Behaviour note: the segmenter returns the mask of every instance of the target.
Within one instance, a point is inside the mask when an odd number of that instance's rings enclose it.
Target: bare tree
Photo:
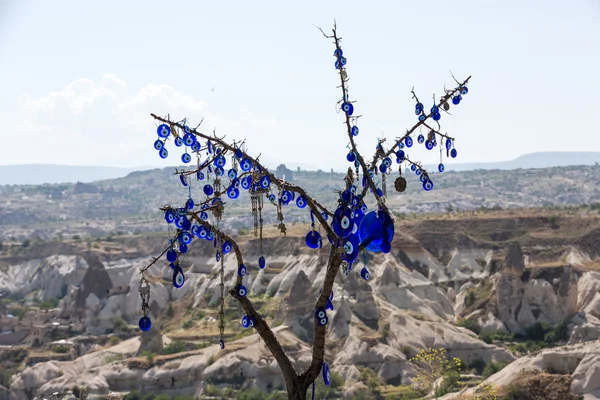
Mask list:
[[[178,260],[188,250],[187,246],[195,236],[214,241],[217,261],[221,262],[220,277],[221,281],[220,316],[221,348],[226,347],[223,339],[224,323],[224,256],[232,250],[237,260],[238,272],[234,287],[229,292],[241,305],[246,314],[243,320],[244,327],[252,327],[259,334],[279,365],[285,378],[289,399],[305,399],[308,389],[321,373],[327,383],[329,371],[325,361],[325,336],[328,323],[327,310],[332,309],[332,287],[342,265],[346,274],[360,252],[368,251],[388,253],[394,233],[394,219],[385,203],[386,191],[385,178],[392,173],[392,156],[396,157],[400,174],[394,181],[395,191],[402,192],[406,187],[406,181],[402,174],[402,164],[420,177],[424,190],[432,190],[433,184],[429,175],[420,163],[409,159],[405,151],[414,144],[411,136],[419,127],[427,129],[428,135],[420,135],[416,140],[430,150],[437,146],[445,151],[447,156],[456,157],[453,138],[441,132],[439,122],[442,113],[448,113],[451,103],[457,106],[468,91],[467,86],[470,77],[461,82],[457,81],[454,88],[445,90],[438,102],[433,96],[433,105],[428,113],[413,91],[417,123],[388,147],[381,139],[370,162],[363,157],[356,146],[355,139],[359,132],[357,124],[360,116],[354,115],[354,103],[348,96],[346,60],[335,23],[331,35],[322,34],[335,43],[335,66],[339,73],[342,98],[337,104],[345,116],[345,125],[351,150],[347,157],[355,169],[349,168],[336,210],[332,212],[303,189],[277,176],[262,165],[258,157],[254,158],[245,152],[243,142],[229,142],[213,133],[207,134],[187,125],[187,120],[177,121],[151,114],[154,119],[160,123],[155,147],[163,159],[167,157],[166,140],[173,138],[177,146],[186,150],[181,159],[186,164],[192,160],[190,153],[197,155],[197,168],[177,171],[183,185],[187,186],[190,179],[207,179],[212,173],[214,181],[203,186],[207,199],[196,205],[190,197],[184,207],[165,206],[161,208],[168,223],[175,223],[177,229],[167,248],[148,265],[141,270],[142,274],[165,255],[173,270],[173,284],[179,288],[184,282],[183,272]],[[260,267],[265,268],[265,260],[262,254],[262,220],[263,195],[276,207],[280,233],[285,234],[286,229],[283,219],[283,208],[295,199],[297,207],[309,207],[313,227],[306,237],[306,244],[313,248],[322,248],[322,239],[315,226],[318,222],[327,235],[330,243],[324,283],[315,305],[314,334],[311,363],[304,371],[297,371],[266,321],[254,307],[243,284],[246,269],[242,253],[236,241],[218,228],[224,209],[223,194],[234,200],[239,196],[240,187],[250,192],[255,223],[255,235],[259,229],[261,241]],[[144,331],[150,329],[151,322],[148,316],[150,289],[148,281],[142,276],[140,287],[143,314],[139,326]],[[370,193],[376,199],[377,210],[369,212],[364,202],[365,196]],[[226,156],[231,156],[232,167],[226,172]],[[368,281],[369,273],[364,267],[360,276]],[[202,162],[201,155],[205,151],[207,157]],[[440,163],[438,172],[443,172],[444,166]]]

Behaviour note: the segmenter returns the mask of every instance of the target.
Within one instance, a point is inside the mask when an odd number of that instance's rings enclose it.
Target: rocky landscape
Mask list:
[[[390,396],[409,385],[415,373],[409,360],[422,348],[446,348],[450,357],[458,357],[476,376],[469,385],[475,387],[483,381],[476,365],[509,365],[484,380],[507,390],[516,382],[548,379],[571,396],[585,395],[585,399],[600,398],[598,347],[600,320],[600,220],[597,213],[588,211],[488,210],[398,219],[391,253],[366,256],[371,279],[364,282],[356,268],[347,275],[340,271],[334,290],[334,310],[330,315],[326,360],[343,381],[342,393],[347,398],[373,390],[365,375],[378,382],[377,393]],[[77,240],[31,243],[27,248],[5,253],[0,259],[0,290],[4,295],[5,313],[35,319],[30,325],[46,323],[68,328],[53,338],[65,337],[69,358],[56,352],[56,340],[43,355],[29,345],[2,347],[3,357],[21,347],[29,353],[4,368],[13,375],[5,384],[11,399],[30,399],[35,396],[70,392],[75,385],[86,385],[92,396],[121,395],[134,390],[171,395],[207,396],[229,388],[240,390],[256,387],[268,394],[285,389],[281,372],[258,336],[240,326],[242,310],[231,297],[226,303],[226,350],[219,350],[216,305],[219,295],[218,268],[211,243],[195,241],[182,261],[187,282],[178,290],[171,283],[171,268],[164,262],[157,263],[147,272],[152,286],[150,308],[154,323],[151,332],[141,333],[135,326],[141,314],[138,270],[149,262],[149,255],[160,254],[165,245],[165,236],[125,235],[98,241],[97,249]],[[328,247],[311,251],[301,240],[309,227],[299,224],[291,226],[285,238],[268,229],[263,245],[268,268],[258,269],[258,239],[244,233],[239,238],[249,271],[244,280],[255,306],[267,318],[294,363],[301,368],[310,362],[313,306],[323,279]],[[231,255],[225,261],[226,286],[232,286],[238,265]],[[535,341],[535,328],[558,333]],[[53,301],[51,309],[39,305]]]

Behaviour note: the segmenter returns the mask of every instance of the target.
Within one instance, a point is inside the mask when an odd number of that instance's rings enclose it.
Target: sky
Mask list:
[[[150,113],[188,119],[193,127],[204,117],[201,131],[216,131],[229,139],[246,140],[250,154],[259,155],[265,165],[345,170],[348,141],[343,116],[335,111],[341,95],[331,40],[324,38],[314,24],[329,32],[336,18],[350,78],[349,94],[360,117],[358,147],[370,159],[379,138],[394,139],[416,123],[410,91],[413,87],[428,109],[434,96],[453,84],[450,71],[460,80],[472,74],[470,90],[460,105],[441,117],[442,131],[456,138],[457,162],[500,161],[539,151],[600,151],[597,97],[600,92],[600,0],[486,0],[376,1],[350,0],[343,2],[309,1],[129,1],[0,0],[0,143],[0,165],[36,163],[133,167],[157,167],[180,164],[175,149],[168,160],[161,160],[153,147],[157,127]],[[411,151],[411,158],[434,164],[440,155],[421,148]]]

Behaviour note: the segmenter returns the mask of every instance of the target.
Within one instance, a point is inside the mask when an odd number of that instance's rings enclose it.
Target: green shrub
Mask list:
[[[468,319],[462,319],[458,321],[456,325],[460,327],[463,327],[472,331],[477,335],[481,332],[481,328],[477,320],[475,319],[470,318]]]
[[[509,361],[496,362],[490,361],[485,367],[483,370],[482,375],[486,379],[490,376],[500,371],[510,363]]]
[[[187,351],[187,347],[185,343],[179,340],[174,340],[176,341],[173,341],[169,344],[165,346],[164,345],[163,354],[172,354],[179,353]]]

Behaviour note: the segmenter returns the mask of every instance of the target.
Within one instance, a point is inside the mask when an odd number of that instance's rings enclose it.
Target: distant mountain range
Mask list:
[[[36,185],[48,183],[69,183],[82,182],[86,183],[100,180],[113,179],[124,177],[135,171],[152,169],[148,167],[128,168],[96,166],[74,166],[47,164],[25,164],[21,165],[0,165],[0,185]],[[506,170],[555,167],[578,165],[592,165],[600,161],[600,152],[537,152],[523,155],[513,160],[496,162],[462,163],[448,163],[447,170],[459,171],[480,170]],[[295,171],[297,165],[287,165]],[[427,169],[435,170],[436,166],[431,166]]]

